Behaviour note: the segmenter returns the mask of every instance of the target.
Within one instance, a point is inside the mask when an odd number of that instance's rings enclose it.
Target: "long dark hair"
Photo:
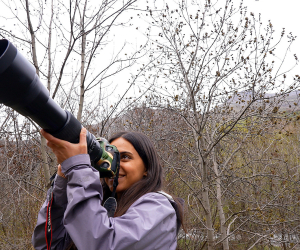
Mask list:
[[[109,140],[110,143],[119,138],[123,138],[124,139],[131,143],[142,159],[145,166],[147,172],[147,176],[144,176],[141,180],[134,184],[122,194],[121,198],[118,200],[118,204],[115,216],[116,217],[123,215],[135,201],[145,194],[151,192],[156,192],[162,190],[163,180],[163,170],[157,153],[153,144],[149,138],[144,134],[138,132],[128,131],[124,131],[113,135]],[[182,199],[172,196],[176,204],[176,209],[177,221],[178,229],[182,225],[183,217],[183,206]],[[110,196],[111,192],[105,181],[102,182],[104,197],[104,201]]]
[[[147,176],[144,176],[141,180],[134,184],[128,189],[124,192],[118,201],[118,204],[115,216],[116,217],[123,215],[134,202],[139,198],[145,194],[151,192],[155,192],[161,190],[163,177],[162,172],[162,167],[160,163],[159,159],[153,144],[147,136],[141,133],[135,132],[120,132],[113,135],[109,140],[110,143],[119,138],[122,138],[128,141],[136,150],[143,161],[147,172]],[[103,181],[104,202],[109,196],[111,192],[105,182]]]

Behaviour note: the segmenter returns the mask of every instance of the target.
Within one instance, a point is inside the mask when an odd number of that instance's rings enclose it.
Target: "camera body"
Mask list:
[[[47,132],[60,139],[75,143],[79,143],[79,137],[82,125],[71,113],[60,108],[58,104],[49,96],[49,92],[41,82],[33,65],[27,61],[25,57],[17,50],[15,46],[6,39],[0,40],[0,103],[10,107],[22,115],[30,118],[34,121]],[[96,139],[94,135],[87,131],[87,146],[91,161],[91,165],[99,171],[101,177],[113,177],[116,173],[119,167],[119,153],[116,147],[112,147],[105,139]]]

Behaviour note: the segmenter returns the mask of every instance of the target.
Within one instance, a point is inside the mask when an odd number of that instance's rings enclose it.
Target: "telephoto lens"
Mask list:
[[[60,139],[75,143],[79,143],[79,137],[82,126],[81,124],[71,113],[60,108],[58,104],[51,98],[47,89],[41,82],[37,74],[35,68],[16,48],[12,43],[5,39],[1,39],[0,42],[0,103],[10,107],[24,116],[29,117],[47,132]],[[87,131],[87,138],[88,152],[90,156],[92,165],[96,166],[103,153],[103,150],[94,135],[93,135]],[[105,171],[111,176],[109,173],[114,173],[114,171]]]

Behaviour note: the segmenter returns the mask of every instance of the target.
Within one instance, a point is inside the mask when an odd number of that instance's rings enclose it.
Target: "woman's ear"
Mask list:
[[[143,175],[144,176],[146,177],[147,175],[147,171],[145,171]]]

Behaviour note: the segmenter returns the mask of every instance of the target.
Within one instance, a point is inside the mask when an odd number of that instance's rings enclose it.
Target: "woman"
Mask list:
[[[120,153],[120,162],[119,183],[116,190],[118,205],[114,218],[109,218],[105,209],[102,205],[112,190],[112,179],[106,178],[102,187],[99,176],[99,172],[90,166],[90,161],[86,144],[86,131],[83,127],[80,136],[80,143],[74,144],[60,140],[42,130],[42,134],[48,141],[47,145],[53,150],[60,164],[53,188],[53,199],[49,196],[40,210],[37,223],[32,240],[35,249],[78,249],[82,250],[111,249],[150,249],[176,249],[177,234],[182,218],[180,204],[160,193],[162,182],[162,168],[159,162],[158,157],[150,140],[145,135],[134,132],[124,132],[116,135],[108,141],[117,147]],[[47,209],[51,201],[51,222],[50,229],[46,228]],[[52,232],[49,237],[48,229]]]

